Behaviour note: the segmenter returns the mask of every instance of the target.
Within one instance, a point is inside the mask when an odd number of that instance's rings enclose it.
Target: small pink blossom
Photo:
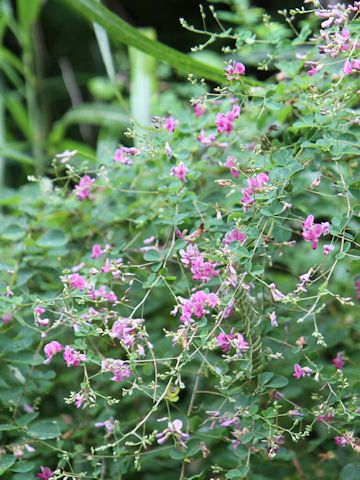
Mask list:
[[[119,163],[123,165],[127,165],[129,166],[133,164],[131,157],[138,155],[139,155],[140,151],[137,149],[133,147],[125,147],[123,146],[115,150],[113,161],[114,160],[115,163]]]
[[[214,308],[218,305],[219,301],[217,296],[213,293],[208,294],[203,291],[199,291],[191,295],[190,299],[184,299],[180,297],[181,307],[181,312],[180,321],[186,325],[190,325],[194,321],[192,317],[201,318],[208,312],[207,307]]]
[[[98,244],[94,244],[92,247],[92,251],[91,258],[94,259],[98,258],[100,256],[104,253],[101,246]]]
[[[70,288],[76,289],[83,290],[86,288],[86,279],[82,276],[80,274],[74,273],[76,274],[71,274],[68,278]]]
[[[80,393],[76,393],[75,398],[75,407],[79,409],[84,404],[86,400],[84,396]]]
[[[253,177],[247,179],[247,188],[242,189],[243,196],[241,202],[244,208],[245,209],[254,203],[255,198],[254,197],[254,193],[263,191],[263,186],[267,184],[269,180],[269,176],[265,173],[261,173]]]
[[[90,176],[86,175],[82,177],[81,177],[78,185],[75,186],[74,191],[76,195],[79,200],[84,200],[89,197],[90,194],[92,189],[92,185],[96,179],[92,179]]]
[[[312,243],[312,248],[315,249],[318,247],[318,243],[321,236],[329,233],[330,226],[328,222],[323,222],[319,224],[314,223],[314,215],[309,215],[306,219],[303,224],[303,230],[302,235],[305,241]]]
[[[164,124],[164,128],[168,130],[171,133],[173,133],[175,130],[177,122],[174,118],[170,116],[171,117],[166,118]]]
[[[333,251],[335,247],[332,245],[327,244],[323,246],[323,252],[325,256],[327,256]]]
[[[185,166],[183,162],[182,161],[179,165],[171,168],[171,175],[174,176],[178,177],[180,180],[185,182],[186,180],[186,176],[189,171],[189,169]]]
[[[240,108],[238,105],[234,105],[231,111],[226,113],[227,114],[218,113],[216,118],[215,125],[216,123],[218,133],[224,133],[228,136],[230,135],[234,128],[234,121],[239,118],[240,114]]]
[[[51,361],[54,355],[58,353],[63,350],[63,347],[59,342],[55,341],[51,341],[51,342],[45,345],[44,350],[45,356],[47,357],[45,361],[44,360],[44,364],[49,364]]]
[[[140,327],[144,321],[143,319],[135,319],[127,318],[123,317],[115,321],[113,325],[111,330],[110,337],[119,339],[123,343],[126,348],[129,348],[133,346],[135,342],[135,336],[136,332]]]
[[[113,374],[112,380],[116,382],[123,382],[124,380],[132,375],[132,371],[129,367],[124,361],[116,359],[107,358],[102,361],[102,371],[109,372]]]
[[[195,116],[199,117],[205,114],[206,110],[206,107],[203,105],[198,101],[193,105],[194,111]]]
[[[218,347],[222,349],[224,353],[228,354],[229,353],[231,348],[232,342],[234,340],[235,336],[232,329],[230,333],[226,334],[225,332],[221,332],[216,338],[217,344]]]
[[[3,323],[3,324],[7,324],[10,323],[13,318],[13,315],[10,313],[4,313],[1,318],[1,319]]]
[[[293,376],[297,379],[299,379],[306,376],[310,376],[312,373],[312,369],[308,367],[304,367],[302,368],[299,364],[295,364],[294,367],[294,371]]]
[[[39,478],[43,480],[50,480],[54,473],[49,467],[44,467],[42,466],[40,467],[41,471],[42,472],[37,474],[37,478]]]
[[[112,433],[114,429],[114,421],[113,417],[110,417],[109,419],[103,422],[99,422],[95,423],[95,427],[99,428],[104,427],[108,433]]]
[[[341,370],[343,369],[345,362],[343,356],[344,355],[340,352],[338,352],[335,358],[334,357],[331,361],[335,367],[336,369]]]
[[[168,423],[168,427],[162,432],[156,434],[158,444],[163,445],[167,441],[169,437],[173,437],[177,443],[179,443],[182,447],[187,448],[185,442],[189,439],[189,435],[183,432],[182,431],[183,424],[181,420],[177,419]]]
[[[239,177],[240,173],[236,166],[236,158],[232,156],[228,156],[224,165],[226,167],[230,169],[230,171],[231,175],[235,178]]]
[[[245,70],[246,72],[245,66],[241,63],[232,61],[225,67],[226,77],[229,80],[239,80],[240,76],[245,75]]]
[[[81,362],[86,362],[87,359],[85,354],[79,353],[81,352],[76,351],[69,346],[67,346],[69,345],[65,346],[64,355],[63,353],[64,360],[67,365],[67,367],[77,367],[79,366]]]
[[[343,67],[343,71],[344,75],[348,75],[352,73],[353,71],[352,65],[350,60],[348,59],[346,59],[346,60]]]
[[[215,134],[211,134],[208,136],[207,137],[204,130],[201,130],[200,134],[198,135],[197,140],[204,145],[209,145],[213,143],[216,139],[216,135]]]
[[[280,301],[286,297],[281,291],[277,289],[275,284],[273,283],[272,283],[268,285],[269,288],[274,301]]]
[[[229,232],[226,233],[224,237],[223,242],[224,245],[228,245],[234,242],[239,242],[242,244],[245,242],[247,237],[245,233],[242,232],[235,228]]]
[[[277,317],[275,311],[274,311],[270,314],[269,315],[271,323],[271,324],[273,327],[277,327],[278,326]]]
[[[347,438],[344,436],[336,436],[335,439],[335,444],[338,446],[344,447],[349,443]]]

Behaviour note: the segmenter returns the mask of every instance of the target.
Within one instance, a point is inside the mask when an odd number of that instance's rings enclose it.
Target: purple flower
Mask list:
[[[312,369],[308,367],[304,367],[302,368],[299,364],[295,364],[294,367],[294,371],[293,376],[297,379],[299,379],[306,376],[310,376],[312,372]]]
[[[45,345],[44,350],[45,356],[47,357],[45,361],[44,360],[44,364],[49,364],[51,361],[54,355],[58,353],[63,350],[63,347],[59,342],[55,341],[51,341],[51,342]]]
[[[235,62],[233,61],[229,63],[227,67],[225,67],[226,77],[229,80],[239,80],[240,76],[245,75],[245,66],[240,62]]]
[[[176,442],[180,444],[182,447],[187,448],[185,442],[189,439],[189,435],[181,431],[183,424],[181,420],[177,419],[168,423],[168,427],[162,432],[156,434],[158,444],[163,445],[168,439],[168,438],[172,436]]]
[[[171,133],[173,133],[175,130],[177,122],[176,121],[173,117],[169,116],[171,117],[166,118],[164,124],[164,128],[166,129]]]
[[[64,360],[67,365],[67,367],[71,367],[72,366],[77,367],[79,366],[81,362],[86,362],[86,355],[76,351],[69,346],[67,345],[65,348],[63,356]]]
[[[41,471],[42,472],[37,474],[37,478],[39,478],[43,480],[49,480],[52,476],[54,473],[49,467],[45,467],[42,466],[40,467]]]
[[[334,357],[331,361],[335,367],[336,369],[341,370],[343,369],[345,363],[342,352],[338,352],[335,358]]]
[[[96,179],[92,179],[90,176],[86,175],[82,177],[81,177],[78,185],[75,186],[74,191],[76,195],[79,200],[84,200],[89,197],[90,193],[91,193],[92,185]]]
[[[323,222],[319,224],[314,223],[314,215],[309,215],[303,223],[303,230],[302,235],[305,241],[312,243],[312,248],[315,249],[318,247],[318,243],[321,236],[329,233],[330,226],[328,222]]]
[[[174,176],[178,177],[180,180],[185,182],[186,180],[186,176],[189,171],[189,169],[185,166],[183,162],[182,161],[179,165],[171,168],[171,175]]]

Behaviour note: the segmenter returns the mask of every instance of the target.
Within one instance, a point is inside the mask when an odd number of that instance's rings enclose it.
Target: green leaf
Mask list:
[[[35,464],[34,462],[24,461],[20,461],[16,463],[16,465],[10,470],[17,473],[24,473],[29,472],[34,468]]]
[[[54,125],[53,129],[50,134],[50,141],[57,143],[64,137],[67,127],[73,124],[81,124],[101,126],[115,128],[123,128],[129,124],[129,116],[121,110],[118,106],[100,103],[91,103],[89,104],[84,104],[74,107],[70,110],[58,121]]]
[[[267,384],[274,376],[275,375],[271,372],[265,372],[261,374],[260,373],[259,379],[259,383],[263,385]]]
[[[356,197],[358,199],[360,199],[360,180],[355,180],[357,181],[353,182],[349,185],[349,189],[352,195]]]
[[[61,230],[54,229],[47,232],[42,235],[38,238],[37,243],[40,247],[50,248],[54,248],[63,246],[67,244],[68,240],[68,238],[66,234]]]
[[[0,458],[0,475],[4,474],[15,462],[16,461],[16,457],[13,455],[1,455]]]
[[[38,438],[43,440],[57,438],[60,434],[60,430],[57,421],[42,420],[44,421],[39,421],[34,423],[29,427],[28,432],[31,437]]]
[[[344,467],[341,472],[340,476],[340,480],[358,480],[360,477],[360,463],[356,463],[358,464],[349,464]]]
[[[278,376],[273,377],[271,381],[265,386],[268,388],[278,388],[285,387],[289,382],[287,378],[283,376],[278,375]]]
[[[6,240],[16,241],[19,240],[25,236],[26,232],[26,231],[19,226],[14,224],[10,224],[4,231],[1,235],[2,238]]]
[[[89,21],[94,22],[105,28],[108,34],[115,42],[119,42],[136,48],[172,66],[177,70],[186,74],[192,74],[219,83],[226,83],[224,72],[220,69],[205,64],[194,59],[187,55],[169,47],[157,41],[148,38],[122,19],[118,17],[105,7],[93,0],[65,0],[69,5],[75,9]],[[254,83],[247,79],[242,81],[243,85]]]
[[[150,250],[144,254],[144,260],[152,262],[152,261],[157,262],[161,261],[162,259],[161,255],[158,251],[154,250]]]

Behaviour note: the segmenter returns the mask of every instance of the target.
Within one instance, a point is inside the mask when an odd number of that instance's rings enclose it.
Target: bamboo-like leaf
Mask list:
[[[114,42],[119,42],[136,48],[172,66],[179,71],[188,74],[192,73],[196,76],[204,78],[219,83],[226,83],[226,79],[222,70],[195,60],[190,56],[180,52],[157,41],[148,38],[122,19],[94,0],[64,0],[82,15],[86,17],[88,21],[97,23],[105,29]],[[250,85],[252,82],[245,78],[244,83]]]
[[[57,142],[62,139],[68,126],[72,124],[84,124],[108,127],[124,127],[128,125],[129,121],[128,115],[124,113],[116,106],[107,104],[95,103],[84,104],[74,107],[65,114],[60,120],[56,122],[52,131],[50,134],[50,140],[53,142]]]

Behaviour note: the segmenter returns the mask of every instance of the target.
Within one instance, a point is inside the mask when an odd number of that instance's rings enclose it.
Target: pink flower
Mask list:
[[[335,444],[338,446],[345,447],[348,443],[348,439],[346,437],[342,436],[336,436],[335,439]]]
[[[211,134],[208,136],[207,137],[204,130],[201,130],[200,134],[198,135],[197,140],[201,143],[205,145],[209,145],[215,141],[217,135]]]
[[[345,363],[344,361],[343,354],[340,352],[338,352],[336,356],[336,357],[331,360],[336,369],[341,370],[343,369]]]
[[[233,122],[238,118],[239,118],[240,114],[240,108],[238,105],[234,105],[231,111],[226,113],[227,114],[218,113],[216,118],[215,125],[216,123],[218,133],[224,133],[228,136],[230,135],[234,128]]]
[[[122,341],[125,347],[128,348],[132,347],[135,341],[135,336],[136,330],[138,330],[142,324],[144,320],[140,319],[121,318],[116,321],[113,325],[110,335],[111,338],[116,338]]]
[[[84,403],[86,400],[84,396],[80,393],[76,393],[75,398],[75,407],[77,408],[81,408],[81,407]]]
[[[177,122],[176,121],[173,117],[169,116],[171,117],[166,118],[164,124],[164,128],[166,129],[171,133],[173,133],[175,130]]]
[[[65,348],[63,356],[64,360],[67,365],[67,367],[71,367],[72,366],[77,367],[79,366],[81,362],[86,362],[87,359],[85,354],[83,354],[74,350],[69,346],[67,345]]]
[[[224,166],[230,169],[230,171],[231,175],[235,178],[239,177],[240,173],[238,169],[236,167],[236,158],[232,156],[228,156]]]
[[[3,323],[6,324],[10,323],[13,318],[13,315],[10,313],[4,313],[1,318]]]
[[[225,67],[226,77],[229,80],[234,80],[232,79],[238,80],[240,76],[245,75],[245,67],[242,63],[233,61],[229,63],[227,67]]]
[[[34,311],[35,315],[42,315],[45,311],[45,309],[41,306],[37,306],[39,307],[36,307]]]
[[[328,256],[334,249],[335,247],[332,245],[328,245],[328,244],[323,246],[323,251],[324,255]]]
[[[183,162],[182,161],[179,165],[171,168],[171,175],[178,177],[180,180],[185,182],[186,180],[186,176],[189,171],[189,169],[185,166]]]
[[[41,473],[39,473],[38,472],[37,477],[43,480],[49,480],[52,476],[54,473],[49,467],[45,467],[41,466]]]
[[[181,306],[181,315],[180,320],[186,325],[190,325],[194,321],[192,317],[201,318],[207,313],[207,307],[214,308],[218,305],[219,301],[217,296],[213,293],[208,294],[203,291],[199,291],[191,295],[190,299],[186,299],[180,298]]]
[[[236,241],[238,241],[242,244],[245,242],[247,237],[245,233],[240,232],[238,229],[235,228],[229,232],[228,231],[224,237],[223,242],[224,245],[228,245]]]
[[[228,354],[230,352],[231,346],[231,342],[234,340],[235,336],[232,329],[230,333],[226,334],[225,332],[221,332],[216,338],[217,343],[218,347],[222,349],[224,353]]]
[[[44,364],[49,364],[51,361],[54,355],[63,350],[63,347],[59,342],[55,341],[51,341],[51,342],[45,345],[44,350],[45,356],[47,357],[45,361],[44,360]]]
[[[275,311],[274,311],[269,315],[271,323],[271,324],[273,327],[277,327],[278,326],[277,317]]]
[[[95,427],[99,428],[100,427],[105,427],[105,428],[109,433],[113,432],[114,428],[114,421],[113,417],[110,417],[109,419],[103,422],[99,422],[95,423]]]
[[[353,70],[352,65],[349,59],[346,59],[345,63],[343,67],[343,71],[344,75],[346,75],[351,74]]]
[[[133,162],[130,157],[133,156],[139,155],[139,150],[133,147],[125,147],[123,146],[115,150],[113,161],[117,163],[121,163],[123,165],[127,165],[129,166],[133,164]]]
[[[75,186],[74,191],[79,200],[85,200],[90,195],[92,187],[92,185],[95,180],[90,177],[90,176],[86,175],[82,177],[81,177],[78,185]]]
[[[261,173],[253,177],[247,179],[247,184],[248,184],[247,188],[242,189],[243,196],[241,201],[245,209],[246,208],[254,203],[254,194],[263,190],[263,185],[266,185],[270,179],[266,173]]]
[[[132,372],[128,365],[121,360],[108,358],[102,361],[102,371],[111,372],[114,376],[110,379],[116,382],[121,382],[132,375]]]
[[[238,356],[241,356],[242,353],[248,351],[250,347],[249,346],[248,342],[245,341],[243,335],[242,335],[238,333],[234,341],[235,348]]]
[[[185,448],[187,448],[185,442],[189,439],[189,435],[181,431],[183,424],[181,420],[177,419],[172,422],[168,422],[168,427],[162,432],[156,434],[158,444],[163,445],[168,439],[171,435],[175,440],[175,441]]]
[[[194,104],[193,109],[194,107],[194,112],[195,116],[199,117],[205,114],[206,110],[205,106],[201,105],[202,104],[198,101]]]
[[[95,259],[96,258],[97,258],[103,254],[103,251],[100,245],[98,244],[94,244],[92,247],[92,251],[91,258]]]
[[[86,286],[86,279],[82,276],[76,273],[75,274],[71,274],[68,278],[70,288],[82,290],[84,290]]]
[[[286,297],[281,291],[277,289],[275,284],[273,283],[272,283],[268,285],[269,288],[274,301],[280,301]]]
[[[306,367],[302,368],[299,364],[295,364],[294,367],[294,371],[293,376],[297,379],[299,379],[306,376],[310,376],[312,372],[312,369],[308,367]]]
[[[323,415],[320,415],[316,417],[316,421],[320,423],[329,423],[333,421],[334,419],[334,414],[331,412],[328,413]]]
[[[219,275],[219,272],[214,269],[217,265],[210,262],[205,261],[204,257],[201,254],[197,247],[198,246],[188,245],[187,250],[180,250],[181,262],[190,267],[190,269],[193,274],[193,279],[205,282],[207,282],[211,279]]]
[[[312,243],[312,248],[315,249],[318,247],[318,243],[321,236],[329,233],[329,229],[330,227],[328,222],[323,222],[319,224],[314,223],[314,215],[309,215],[303,224],[303,230],[302,235],[305,241]]]
[[[355,285],[356,297],[357,300],[360,300],[360,279],[359,279],[355,281]]]

